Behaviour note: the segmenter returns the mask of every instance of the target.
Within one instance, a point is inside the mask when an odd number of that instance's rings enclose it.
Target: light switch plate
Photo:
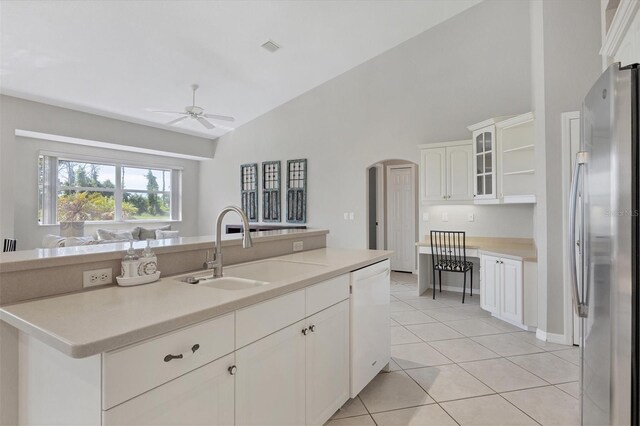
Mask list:
[[[423,221],[428,222],[429,220],[429,213],[425,213],[427,212],[423,213]]]
[[[470,222],[474,222],[475,218],[475,214],[472,212],[470,213],[468,213],[468,221]]]
[[[344,212],[343,215],[344,220],[348,220],[349,219],[349,215],[348,212]]]
[[[350,212],[349,215],[349,220],[354,220],[354,212]]]
[[[442,222],[448,222],[448,212],[442,212]]]

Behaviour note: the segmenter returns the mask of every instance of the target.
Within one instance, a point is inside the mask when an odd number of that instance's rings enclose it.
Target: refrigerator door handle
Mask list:
[[[588,304],[584,301],[580,301],[577,276],[576,245],[575,240],[576,232],[575,228],[576,222],[577,207],[578,191],[578,187],[583,167],[587,163],[588,156],[587,152],[581,151],[576,154],[576,161],[572,178],[570,194],[569,217],[569,224],[568,243],[570,256],[570,271],[572,286],[573,299],[574,307],[578,316],[584,318],[588,316]]]

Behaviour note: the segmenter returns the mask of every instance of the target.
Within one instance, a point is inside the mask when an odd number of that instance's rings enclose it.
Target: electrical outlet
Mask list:
[[[423,221],[428,222],[429,220],[429,213],[425,213],[427,212],[423,213]]]
[[[354,212],[350,212],[349,215],[349,220],[354,220]]]
[[[448,222],[448,212],[442,212],[442,222]]]
[[[343,214],[344,220],[349,220],[349,214],[348,212],[344,212]]]
[[[470,213],[468,213],[468,221],[470,222],[474,222],[475,218],[475,214],[472,212]]]
[[[303,241],[294,241],[293,244],[293,251],[295,252],[304,250],[303,249]]]
[[[112,284],[112,268],[103,268],[105,269],[92,270],[83,272],[83,287],[89,287],[108,284]]]

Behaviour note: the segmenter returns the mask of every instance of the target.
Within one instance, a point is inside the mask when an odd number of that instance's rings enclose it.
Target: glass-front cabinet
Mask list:
[[[483,200],[496,199],[496,155],[497,151],[495,133],[495,125],[491,125],[473,131],[474,177],[474,200]]]

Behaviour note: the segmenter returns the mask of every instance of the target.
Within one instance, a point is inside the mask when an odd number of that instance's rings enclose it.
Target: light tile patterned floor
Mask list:
[[[463,306],[460,293],[447,292],[437,293],[435,302],[430,294],[418,297],[416,275],[393,272],[391,286],[391,372],[379,374],[355,399],[350,401],[332,417],[326,426],[371,425],[563,425],[567,426],[579,424],[578,377],[580,352],[577,348],[538,341],[534,335],[495,318],[479,307],[479,294],[467,298]]]

